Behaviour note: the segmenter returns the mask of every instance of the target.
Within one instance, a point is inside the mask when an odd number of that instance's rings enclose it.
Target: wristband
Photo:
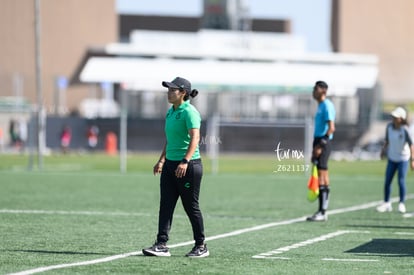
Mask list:
[[[186,164],[188,164],[189,161],[187,159],[183,158],[181,161],[181,163]]]

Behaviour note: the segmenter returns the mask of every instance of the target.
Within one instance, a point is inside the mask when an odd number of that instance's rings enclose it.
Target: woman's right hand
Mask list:
[[[159,161],[154,165],[153,169],[153,173],[154,175],[161,174],[162,170],[162,169],[164,162],[160,161]]]
[[[322,147],[318,145],[314,147],[312,153],[311,162],[315,164],[318,159],[322,153]]]

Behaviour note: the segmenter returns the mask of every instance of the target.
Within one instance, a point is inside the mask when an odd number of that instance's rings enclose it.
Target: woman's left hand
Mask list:
[[[175,174],[177,178],[181,178],[185,176],[188,165],[188,163],[180,163],[177,167],[175,171]]]

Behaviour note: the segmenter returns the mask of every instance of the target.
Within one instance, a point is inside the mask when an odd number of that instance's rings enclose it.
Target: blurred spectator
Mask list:
[[[394,175],[398,172],[399,198],[398,211],[402,213],[406,212],[405,202],[406,188],[406,180],[407,172],[409,165],[414,171],[414,145],[408,132],[407,121],[407,113],[405,109],[401,107],[398,107],[391,112],[392,118],[392,122],[387,125],[385,136],[385,143],[382,151],[381,152],[381,158],[387,157],[388,159],[385,175],[384,194],[384,202],[376,208],[378,212],[390,212],[392,209],[390,198],[391,190],[391,186]]]
[[[9,132],[11,144],[12,147],[19,147],[20,144],[19,127],[17,120],[11,119],[9,125]]]
[[[71,128],[67,125],[65,125],[62,130],[60,137],[61,145],[61,149],[64,154],[66,154],[68,151],[70,146],[72,135]]]
[[[87,135],[88,147],[90,150],[95,150],[97,146],[98,142],[99,128],[95,125],[90,125],[87,131]]]

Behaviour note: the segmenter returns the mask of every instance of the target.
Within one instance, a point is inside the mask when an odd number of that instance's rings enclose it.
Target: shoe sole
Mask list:
[[[309,217],[305,220],[311,222],[324,222],[328,220],[328,218],[326,217],[323,219],[315,219],[311,217]]]
[[[207,252],[197,256],[192,256],[186,255],[187,257],[192,258],[199,258],[208,257],[210,254],[208,250]]]
[[[171,256],[170,252],[160,252],[148,251],[144,249],[145,250],[142,250],[143,255],[146,256],[150,256],[165,257],[169,257]]]

